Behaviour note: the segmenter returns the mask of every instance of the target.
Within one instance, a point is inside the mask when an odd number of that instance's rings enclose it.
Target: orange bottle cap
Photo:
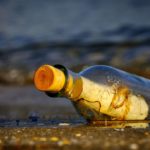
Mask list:
[[[63,72],[61,70],[49,65],[44,65],[42,66],[36,70],[34,77],[34,83],[37,89],[43,91],[58,92],[64,87],[65,83],[65,76]]]

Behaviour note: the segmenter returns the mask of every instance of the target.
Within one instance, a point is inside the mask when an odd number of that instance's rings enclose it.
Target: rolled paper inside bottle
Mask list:
[[[34,79],[34,83],[37,89],[43,91],[58,92],[64,87],[65,83],[65,77],[64,73],[60,70],[52,66],[48,65],[44,65],[37,69],[36,73],[35,71]]]
[[[101,84],[99,84],[89,80],[89,79],[82,77],[81,76],[82,82],[82,92],[81,90],[80,95],[77,99],[76,97],[76,103],[79,103],[79,105],[83,105],[90,109],[98,116],[98,114],[102,113],[112,117],[112,120],[143,120],[147,118],[149,109],[148,105],[143,97],[135,95],[134,93],[128,91],[130,90],[125,86],[117,87],[115,90],[113,86],[108,86]],[[84,112],[84,110],[80,110],[83,112]]]

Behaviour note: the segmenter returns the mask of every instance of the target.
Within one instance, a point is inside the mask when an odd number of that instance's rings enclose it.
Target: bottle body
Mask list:
[[[82,82],[83,82],[82,86],[82,93],[81,93],[79,98],[78,99],[74,104],[77,109],[82,115],[89,120],[144,120],[149,118],[150,94],[150,81],[141,77],[136,76],[111,67],[105,66],[93,66],[81,72],[80,75]]]
[[[64,67],[58,66],[54,66],[63,71],[66,77],[66,81],[62,90],[58,91],[46,91],[48,95],[64,96],[70,99],[77,110],[81,115],[89,121],[98,120],[141,120],[150,119],[149,111],[150,107],[150,80],[137,76],[130,74],[112,67],[104,66],[96,65],[98,66],[93,66],[88,68],[77,74],[72,72]]]

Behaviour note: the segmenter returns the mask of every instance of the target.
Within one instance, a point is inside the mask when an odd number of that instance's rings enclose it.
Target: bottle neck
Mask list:
[[[70,99],[74,101],[79,97],[82,91],[82,81],[81,76],[77,73],[75,73],[69,70],[63,66],[61,65],[57,65],[53,66],[56,67],[56,68],[61,70],[64,73],[65,77],[65,82],[64,86],[60,91],[55,93],[51,92],[47,91],[49,92],[46,92],[47,95],[51,97],[65,97]]]
[[[65,89],[61,92],[65,95],[64,96],[74,101],[77,100],[80,95],[82,91],[82,80],[80,75],[69,70],[68,71],[68,77],[66,85],[64,88]]]

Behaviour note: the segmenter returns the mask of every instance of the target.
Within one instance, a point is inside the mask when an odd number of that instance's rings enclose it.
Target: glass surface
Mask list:
[[[94,93],[94,88],[92,89],[91,87],[91,95],[94,94],[96,93],[95,97],[97,96],[97,99],[95,100],[80,98],[80,100],[73,102],[76,108],[80,114],[90,121],[95,120],[125,120],[127,119],[125,118],[117,118],[113,116],[118,116],[120,115],[115,115],[115,113],[119,113],[119,111],[124,110],[123,108],[124,106],[127,111],[131,111],[132,113],[131,115],[126,118],[128,118],[127,120],[143,120],[142,117],[139,117],[138,114],[143,115],[144,112],[146,116],[144,120],[150,118],[149,112],[150,100],[150,80],[146,79],[142,77],[131,74],[118,69],[107,66],[102,66],[96,65],[98,66],[93,66],[86,69],[79,73],[80,76],[85,78],[92,82],[94,84],[90,84],[92,85],[96,84],[96,86],[100,85],[100,87],[107,87],[108,91],[104,91],[109,93],[104,95],[108,96],[107,97],[106,100],[110,100],[109,97],[109,95],[113,95],[113,97],[111,105],[114,103],[114,104],[115,110],[111,112],[101,113],[102,106],[101,102],[105,99],[100,99],[100,95],[103,98],[104,93],[101,93],[103,92],[97,94],[96,92]],[[94,111],[97,109],[93,107],[99,106],[99,111]],[[130,103],[130,105],[126,107],[126,101]],[[115,100],[114,101],[113,100],[115,96]],[[146,114],[147,112],[148,114],[147,116]]]

